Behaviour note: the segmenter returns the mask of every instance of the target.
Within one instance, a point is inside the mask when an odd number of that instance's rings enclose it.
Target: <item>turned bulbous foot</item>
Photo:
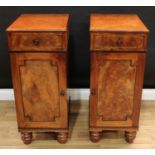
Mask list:
[[[125,138],[126,142],[131,143],[129,144],[133,143],[134,140],[136,136],[136,131],[131,131],[133,132],[125,132]]]
[[[97,142],[101,139],[102,135],[101,137],[101,132],[90,132],[90,140],[95,143],[96,142]]]
[[[25,145],[26,144],[27,145],[31,143],[32,141],[32,133],[30,132],[22,132],[21,134],[21,138]]]
[[[58,132],[57,135],[57,141],[62,144],[66,143],[68,138],[68,133],[66,132]]]

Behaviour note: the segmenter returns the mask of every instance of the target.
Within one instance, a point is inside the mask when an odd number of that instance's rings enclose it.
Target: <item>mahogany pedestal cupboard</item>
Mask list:
[[[55,132],[57,136],[57,140],[61,143],[65,143],[67,141],[68,133],[68,113],[67,90],[67,55],[68,33],[68,22],[69,14],[23,14],[14,22],[9,26],[7,30],[8,34],[8,40],[11,59],[11,63],[13,83],[15,95],[16,108],[19,132],[21,132],[21,136],[24,143],[27,144],[31,143],[32,139],[32,132]]]
[[[117,131],[125,131],[125,138],[128,143],[132,143],[136,136],[136,132],[138,129],[139,116],[140,112],[141,98],[143,82],[143,78],[145,61],[147,44],[147,40],[148,30],[142,22],[137,15],[131,14],[127,14],[123,15],[119,14],[92,14],[90,21],[90,39],[91,61],[90,101],[90,118],[89,122],[90,134],[90,139],[94,142],[99,141],[102,136],[102,131],[116,130]]]

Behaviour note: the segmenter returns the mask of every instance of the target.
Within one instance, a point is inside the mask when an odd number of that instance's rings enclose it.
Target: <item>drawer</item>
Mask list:
[[[147,34],[145,33],[113,33],[95,32],[91,32],[91,50],[100,51],[134,51],[144,51],[146,50],[147,42]]]
[[[10,51],[66,51],[67,49],[67,32],[11,32],[8,34],[9,40],[9,47]]]

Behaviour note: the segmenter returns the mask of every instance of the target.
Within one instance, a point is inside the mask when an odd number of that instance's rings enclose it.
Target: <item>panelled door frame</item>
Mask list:
[[[91,91],[90,98],[90,115],[89,113],[90,121],[90,127],[138,127],[139,116],[140,112],[141,98],[141,91],[143,84],[143,80],[142,78],[144,73],[145,57],[145,53],[122,53],[117,52],[111,53],[98,52],[92,51],[91,54],[91,72],[90,91]],[[98,67],[102,60],[104,61],[105,60],[131,60],[132,66],[133,64],[136,69],[135,84],[134,89],[133,106],[132,110],[133,108],[132,116],[130,117],[125,121],[106,121],[100,120],[100,118],[97,113],[98,97]]]
[[[19,128],[48,128],[64,128],[64,129],[68,128],[68,110],[67,95],[66,97],[67,92],[66,91],[67,85],[66,76],[67,78],[66,71],[66,53],[11,53],[11,61],[12,73],[14,73],[12,77],[13,77],[13,83],[15,91],[16,108],[17,114],[18,124]],[[58,82],[60,97],[59,95],[60,107],[60,118],[59,116],[56,120],[55,118],[55,122],[43,122],[45,121],[39,122],[33,122],[27,119],[26,118],[24,114],[24,108],[23,99],[21,78],[20,71],[20,67],[23,66],[26,60],[30,60],[35,61],[35,60],[44,61],[51,61],[57,64],[58,68]],[[62,96],[61,93],[62,89],[64,92],[64,94]]]

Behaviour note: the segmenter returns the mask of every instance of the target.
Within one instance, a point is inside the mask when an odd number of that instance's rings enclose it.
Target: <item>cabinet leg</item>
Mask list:
[[[32,141],[32,132],[22,132],[21,134],[21,138],[25,145],[26,144],[30,144]]]
[[[95,131],[92,132],[91,130],[90,135],[90,140],[93,142],[98,142],[101,138],[101,132],[93,132]]]
[[[132,144],[136,136],[136,131],[128,132],[126,130],[125,135],[125,140],[129,143],[131,144],[131,142]]]
[[[57,135],[57,141],[62,144],[66,143],[68,138],[68,133],[66,132],[58,132]]]

